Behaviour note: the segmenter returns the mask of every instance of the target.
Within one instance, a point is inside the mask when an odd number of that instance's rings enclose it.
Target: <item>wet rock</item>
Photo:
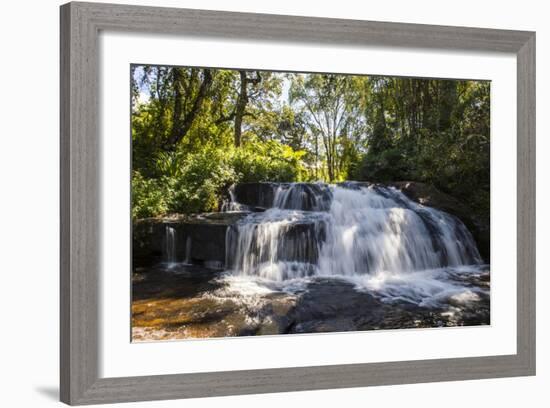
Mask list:
[[[328,211],[331,201],[331,193],[328,185],[320,183],[273,183],[257,182],[255,183],[242,183],[236,184],[233,188],[234,198],[239,204],[243,204],[255,211],[259,211],[274,207],[278,207],[284,209],[291,209],[309,211]]]
[[[278,334],[287,333],[289,328],[293,324],[292,316],[292,312],[296,306],[296,297],[292,295],[278,293],[266,296],[269,301],[262,310],[262,314],[264,317],[258,329],[258,334]]]
[[[133,268],[156,264],[167,259],[167,228],[172,228],[174,232],[175,244],[175,257],[174,262],[185,262],[217,268],[223,268],[225,264],[226,243],[225,239],[227,228],[246,216],[249,212],[233,212],[229,213],[207,213],[190,216],[183,216],[175,215],[170,217],[143,219],[133,222]]]
[[[370,294],[356,291],[352,285],[341,281],[321,280],[310,285],[307,290],[299,299],[290,316],[294,323],[288,332],[295,333],[328,332],[337,331],[350,331],[357,330],[366,321],[371,321],[372,326],[380,321],[382,316],[380,312],[381,303]]]
[[[249,183],[239,183],[234,186],[234,197],[237,202],[258,210],[270,208],[273,206],[274,196],[274,187],[272,183],[256,182]]]
[[[306,219],[286,224],[277,231],[277,245],[266,247],[264,242],[266,236],[273,232],[269,226],[260,222],[254,224],[254,218],[248,217],[245,227],[234,225],[229,228],[226,241],[228,258],[228,266],[234,269],[243,270],[246,266],[244,262],[258,266],[265,262],[287,262],[290,269],[294,266],[290,263],[298,263],[301,267],[310,266],[313,274],[319,255],[320,246],[326,237],[326,231],[325,224],[319,219]],[[247,258],[237,256],[244,249],[238,246],[244,244],[249,245],[246,249]],[[291,270],[287,271],[292,274]]]
[[[312,333],[333,332],[337,332],[352,331],[357,330],[357,326],[352,318],[333,318],[333,319],[310,321],[299,323],[295,325],[294,329],[294,333]]]
[[[490,295],[473,288],[480,297],[473,301],[459,298],[446,300],[439,307],[429,308],[399,299],[390,303],[380,301],[368,292],[357,291],[351,283],[342,280],[325,278],[312,280],[303,290],[292,293],[278,292],[259,293],[253,296],[227,291],[227,283],[220,279],[222,273],[193,266],[180,266],[174,270],[156,266],[149,271],[134,275],[132,283],[132,325],[133,341],[140,341],[235,336],[266,335],[293,333],[312,333],[457,326],[466,325],[482,325],[490,323]],[[488,275],[481,282],[489,280]]]
[[[162,261],[165,251],[165,241],[166,227],[161,219],[149,218],[151,219],[142,219],[134,221],[132,227],[132,264],[134,270],[140,267],[144,267],[156,264]]]
[[[329,211],[332,199],[332,194],[330,188],[327,184],[319,183],[294,183],[288,184],[282,183],[277,185],[277,190],[274,205],[279,208],[292,210],[315,211]]]
[[[405,181],[386,184],[396,188],[403,192],[408,198],[421,204],[443,211],[460,219],[466,226],[471,233],[475,240],[480,253],[486,263],[490,263],[490,221],[481,219],[473,215],[472,211],[467,205],[440,191],[431,185],[419,182]]]
[[[355,190],[359,190],[362,188],[367,188],[375,185],[375,183],[368,182],[354,181],[343,181],[345,182],[340,182],[336,184],[338,186],[349,189]]]

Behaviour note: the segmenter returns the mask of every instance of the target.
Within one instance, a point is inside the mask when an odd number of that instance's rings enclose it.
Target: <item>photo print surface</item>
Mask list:
[[[490,325],[490,81],[421,78],[145,65],[130,66],[132,157],[132,239],[131,304],[132,342],[202,338]]]

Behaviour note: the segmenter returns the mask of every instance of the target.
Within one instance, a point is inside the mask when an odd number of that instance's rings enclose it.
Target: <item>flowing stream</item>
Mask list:
[[[489,265],[484,265],[472,236],[464,224],[453,215],[413,202],[396,188],[348,182],[337,185],[314,183],[254,183],[230,190],[220,218],[233,220],[226,224],[206,224],[208,228],[199,230],[206,234],[224,228],[220,238],[226,253],[224,262],[220,259],[201,262],[192,259],[217,246],[208,240],[193,241],[190,236],[167,225],[165,232],[165,262],[133,275],[133,340],[138,341],[292,333],[310,333],[407,328],[484,325],[490,323],[490,284]]]

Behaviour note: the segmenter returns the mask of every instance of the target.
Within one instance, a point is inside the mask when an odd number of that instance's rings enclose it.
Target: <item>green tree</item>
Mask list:
[[[331,74],[288,74],[260,71],[131,65],[132,133],[132,167],[133,217],[140,217],[177,212],[216,211],[229,184],[241,181],[270,181],[325,180],[331,182],[349,179],[376,181],[414,180],[430,183],[450,194],[471,204],[478,213],[488,218],[490,183],[490,83],[486,81],[466,81]]]
[[[332,74],[313,74],[309,75],[294,75],[290,91],[290,99],[293,104],[307,112],[307,124],[313,136],[316,161],[319,157],[319,137],[322,145],[328,180],[332,182],[340,179],[345,173],[343,166],[345,159],[346,147],[351,136],[351,128],[356,132],[360,132],[362,117],[358,114],[357,103],[358,98],[352,77]]]

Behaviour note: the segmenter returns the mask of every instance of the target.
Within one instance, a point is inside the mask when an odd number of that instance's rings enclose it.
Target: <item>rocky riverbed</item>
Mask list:
[[[361,330],[423,328],[483,325],[490,323],[489,271],[482,267],[476,272],[461,270],[432,271],[433,276],[422,276],[423,285],[417,289],[417,295],[424,298],[424,305],[412,296],[393,297],[387,296],[398,292],[400,285],[410,286],[405,282],[385,282],[385,287],[376,289],[377,282],[358,282],[336,278],[309,278],[280,283],[232,276],[222,272],[189,265],[160,265],[136,271],[132,284],[132,341],[172,340],[199,338],[356,331]],[[438,274],[445,274],[448,283],[445,288],[437,285]]]

